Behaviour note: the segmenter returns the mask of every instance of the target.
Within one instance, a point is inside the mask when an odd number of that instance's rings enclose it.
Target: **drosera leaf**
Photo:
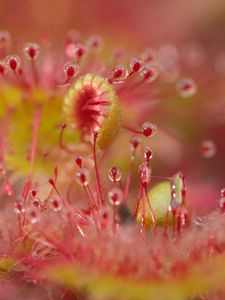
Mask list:
[[[167,213],[171,202],[172,192],[172,188],[174,187],[175,196],[175,200],[178,206],[185,205],[185,189],[184,178],[183,173],[179,172],[172,176],[170,180],[164,181],[157,184],[149,190],[148,195],[153,212],[156,219],[157,225],[164,225],[166,218]],[[146,205],[146,223],[147,227],[151,226],[152,220],[150,212]],[[137,221],[141,224],[142,212],[142,200],[140,204],[137,217]],[[168,220],[170,224],[172,219],[170,214]]]
[[[151,189],[149,190],[148,194],[151,205],[154,215],[156,219],[157,225],[163,225],[165,220],[168,209],[171,199],[171,184],[169,180],[168,181],[164,181],[157,184]],[[147,226],[151,225],[152,221],[149,209],[146,209],[146,222]],[[140,206],[138,211],[137,220],[139,222],[141,222],[141,220],[142,202],[141,201]]]
[[[112,86],[107,80],[94,74],[86,74],[86,75],[79,77],[70,88],[64,98],[63,109],[67,122],[72,128],[76,128],[89,134],[96,132],[98,133],[97,146],[101,149],[105,149],[112,143],[122,124],[122,114],[119,100],[116,92]]]

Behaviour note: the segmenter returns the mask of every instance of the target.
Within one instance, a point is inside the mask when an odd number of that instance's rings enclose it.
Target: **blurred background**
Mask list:
[[[23,36],[29,39],[40,36],[41,34],[46,35],[56,39],[62,38],[68,30],[75,28],[86,34],[97,32],[107,38],[112,42],[122,43],[134,47],[142,47],[151,44],[155,44],[168,41],[172,42],[176,41],[181,42],[188,37],[196,38],[200,36],[207,39],[213,35],[215,40],[222,42],[224,34],[223,29],[225,21],[225,0],[117,0],[110,1],[100,0],[25,0],[21,1],[13,0],[0,0],[0,9],[1,27],[10,30],[15,37]]]
[[[225,76],[225,0],[110,0],[25,0],[21,1],[13,0],[0,0],[0,28],[11,32],[13,39],[18,40],[38,41],[46,38],[62,45],[69,30],[75,29],[81,32],[85,37],[97,33],[103,37],[107,48],[119,45],[126,47],[132,52],[141,51],[147,47],[157,48],[164,44],[173,44],[183,51],[182,56],[186,53],[183,49],[197,45],[197,49],[204,49],[199,58],[203,58],[201,71],[195,67],[190,69],[184,66],[185,74],[194,78],[197,82],[202,80],[203,75],[214,74],[216,64],[221,76],[215,76],[203,82],[197,100],[190,101],[188,105],[194,110],[193,116],[186,119],[178,118],[177,115],[165,113],[160,108],[152,118],[161,128],[166,127],[178,128],[182,137],[187,143],[199,143],[205,139],[213,140],[217,149],[216,156],[209,159],[203,158],[198,151],[192,151],[184,142],[181,149],[177,141],[167,135],[161,135],[161,143],[157,149],[159,157],[155,164],[156,173],[167,176],[181,169],[187,176],[189,190],[190,206],[201,209],[202,213],[216,206],[220,195],[220,189],[225,186],[225,94],[224,82]],[[177,110],[171,103],[170,109]]]

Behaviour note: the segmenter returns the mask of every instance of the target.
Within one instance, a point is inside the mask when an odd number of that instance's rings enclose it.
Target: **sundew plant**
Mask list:
[[[224,283],[225,279],[225,190],[223,186],[218,190],[216,209],[206,214],[192,214],[189,204],[191,200],[188,193],[189,181],[181,167],[169,175],[167,168],[161,167],[161,174],[155,173],[155,166],[160,160],[153,148],[154,140],[160,132],[168,132],[179,146],[190,150],[190,157],[185,158],[193,169],[196,162],[191,163],[191,155],[201,156],[204,162],[218,155],[218,148],[210,135],[193,143],[181,138],[179,134],[179,124],[174,123],[172,131],[157,124],[157,110],[169,99],[171,106],[165,106],[168,116],[184,115],[190,109],[188,117],[192,118],[191,101],[204,93],[202,83],[204,79],[213,89],[214,78],[205,78],[204,69],[195,76],[185,75],[186,69],[179,58],[185,50],[168,43],[160,47],[143,49],[139,54],[117,46],[110,50],[104,48],[104,41],[99,35],[83,38],[74,30],[67,35],[63,47],[47,41],[38,43],[14,41],[9,32],[2,30],[0,36],[0,255],[0,299],[13,299],[136,300],[208,300],[225,299]],[[196,64],[204,60],[204,49],[190,48],[188,56],[194,74]],[[167,149],[169,141],[162,138],[158,147]],[[208,105],[206,118],[216,114]],[[176,110],[177,102],[185,104],[184,110]],[[207,205],[202,192],[202,206]],[[221,63],[217,63],[222,71],[222,56]],[[167,159],[173,161],[169,153]]]

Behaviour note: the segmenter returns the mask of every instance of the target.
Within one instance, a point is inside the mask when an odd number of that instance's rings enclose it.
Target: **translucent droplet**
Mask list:
[[[27,58],[30,59],[36,59],[38,56],[40,51],[40,47],[39,44],[35,43],[27,43],[24,47],[24,52]]]
[[[37,190],[33,189],[32,191],[31,189],[31,195],[32,197],[36,197],[37,195]]]
[[[75,162],[81,169],[83,161],[81,157],[77,156],[76,158],[75,156]]]
[[[78,65],[77,65],[72,62],[66,62],[64,66],[64,72],[66,76],[71,78],[78,74],[79,69]]]
[[[143,61],[141,59],[137,58],[133,58],[131,61],[130,65],[131,69],[134,73],[136,73],[140,71],[143,65]]]
[[[109,203],[114,206],[116,206],[120,205],[123,199],[123,194],[121,190],[117,188],[113,188],[110,192],[109,190],[108,197]]]
[[[32,205],[36,207],[36,208],[40,208],[41,206],[41,202],[39,198],[37,197],[35,197],[32,202]]]
[[[85,47],[81,44],[80,43],[76,43],[74,46],[73,50],[73,54],[78,58],[81,58],[83,55],[84,57],[84,55],[86,51]]]
[[[11,69],[14,71],[18,69],[20,65],[21,61],[18,55],[10,55],[6,57],[6,63],[9,67]]]
[[[14,204],[14,209],[15,213],[19,215],[20,214],[25,212],[25,210],[21,202],[17,202],[15,203]]]
[[[194,95],[197,91],[197,87],[194,81],[190,78],[186,78],[179,80],[176,85],[176,89],[180,96],[184,98],[188,98]]]
[[[104,207],[100,209],[99,212],[101,227],[102,228],[106,228],[108,225],[110,220],[110,216],[109,209],[108,207]]]
[[[1,30],[0,33],[0,46],[1,50],[3,48],[7,48],[10,44],[11,38],[9,32],[4,30]]]
[[[80,184],[84,186],[87,186],[89,184],[90,178],[90,173],[87,169],[83,168],[81,168],[81,170],[80,168],[76,174],[77,180],[77,182]]]
[[[131,148],[132,152],[136,151],[138,147],[139,146],[141,141],[140,137],[136,136],[135,136],[131,138],[130,141]]]
[[[152,158],[153,157],[153,153],[151,149],[148,147],[147,147],[145,151],[144,156],[147,162],[149,163],[149,162]]]
[[[151,67],[144,67],[141,72],[141,76],[143,77],[145,81],[150,83],[156,80],[158,76],[158,72],[155,68]]]
[[[139,166],[139,174],[141,182],[144,187],[148,187],[146,186],[150,183],[151,177],[151,169],[147,163],[144,163]]]
[[[62,208],[62,203],[61,199],[57,198],[50,198],[49,200],[49,204],[51,209],[56,212],[61,210]]]
[[[217,151],[216,146],[214,142],[210,140],[204,140],[201,144],[201,150],[203,157],[207,158],[211,158],[214,157]]]
[[[122,175],[120,169],[117,167],[112,167],[109,172],[108,175],[108,176],[110,180],[110,181],[115,182],[121,181],[120,180]]]
[[[142,132],[145,137],[151,137],[155,135],[157,131],[157,129],[156,125],[149,122],[145,122],[144,124],[143,122],[142,128]]]
[[[40,213],[38,209],[34,207],[31,207],[27,209],[26,213],[26,217],[29,222],[33,224],[37,223],[40,219],[41,217]]]
[[[99,51],[103,46],[103,41],[101,37],[97,35],[93,36],[91,36],[87,41],[87,45],[92,49],[96,51]]]
[[[114,82],[118,82],[122,81],[126,78],[128,73],[126,67],[122,65],[118,65],[120,66],[116,66],[110,74],[109,76],[110,80],[112,80]]]
[[[171,202],[173,201],[177,203],[177,205],[183,205],[184,203],[186,194],[185,179],[184,175],[180,172],[176,173],[171,179]]]

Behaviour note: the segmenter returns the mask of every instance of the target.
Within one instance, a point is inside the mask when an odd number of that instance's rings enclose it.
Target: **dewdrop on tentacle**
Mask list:
[[[40,46],[36,43],[27,43],[24,47],[24,52],[26,56],[29,60],[36,59],[38,57],[40,49]]]
[[[100,51],[103,46],[103,41],[101,37],[97,35],[93,35],[95,36],[91,36],[87,41],[87,44],[91,51],[92,50],[93,50],[97,52]]]
[[[214,157],[217,151],[216,146],[214,142],[210,140],[204,140],[203,142],[202,140],[201,147],[201,152],[203,156],[203,157],[207,158],[211,158]]]
[[[68,78],[72,78],[76,76],[79,70],[78,66],[72,62],[69,61],[65,63],[64,68],[64,72],[67,77]]]
[[[141,182],[141,184],[144,186],[142,187],[147,187],[150,182],[151,178],[151,168],[149,167],[147,163],[142,163],[139,167],[139,174]]]
[[[89,170],[88,170],[85,168],[80,168],[76,174],[77,181],[80,185],[87,186],[89,184],[90,178],[90,174]]]
[[[120,65],[118,66],[117,66],[111,71],[109,75],[109,79],[108,79],[110,83],[116,82],[118,83],[123,82],[126,78],[128,74],[128,72],[125,66],[121,65]]]
[[[158,76],[158,71],[153,67],[144,67],[141,72],[141,76],[143,77],[144,81],[150,83],[156,80]]]
[[[108,175],[108,176],[110,180],[111,181],[115,183],[116,182],[117,182],[121,180],[121,175],[122,177],[120,169],[116,167],[112,167],[109,172]]]
[[[34,206],[33,206],[31,207],[30,207],[26,210],[25,215],[26,213],[26,218],[31,224],[35,224],[36,223],[41,219],[41,215],[39,210]]]
[[[7,49],[9,47],[11,40],[11,38],[9,32],[4,30],[1,30],[0,33],[0,50],[3,49]]]
[[[138,72],[142,69],[143,63],[141,59],[137,58],[134,58],[131,60],[130,67],[133,73],[137,73]]]
[[[146,137],[150,137],[154,136],[157,132],[157,128],[156,125],[149,122],[145,122],[144,124],[143,122],[142,129],[142,134]]]
[[[122,191],[118,188],[113,188],[113,189],[109,191],[108,196],[109,203],[113,206],[119,206],[121,203],[123,199],[123,195]]]
[[[144,157],[147,163],[149,163],[153,156],[153,154],[152,150],[148,147],[145,149],[144,156]]]
[[[111,144],[121,126],[121,109],[117,95],[113,88],[105,78],[92,74],[86,74],[75,81],[68,91],[64,99],[63,110],[70,124],[84,133],[97,133],[97,138],[96,142],[98,147],[102,150]]]
[[[18,55],[10,55],[6,57],[6,63],[12,71],[16,72],[20,66],[21,62],[21,61]]]
[[[192,80],[194,79],[189,78],[186,78],[179,80],[176,85],[176,89],[179,95],[183,98],[188,98],[192,96],[197,93],[197,88],[196,83]]]
[[[49,201],[49,205],[51,209],[55,212],[57,212],[61,210],[62,208],[62,203],[61,199],[57,198],[53,197],[55,198],[50,198]]]

